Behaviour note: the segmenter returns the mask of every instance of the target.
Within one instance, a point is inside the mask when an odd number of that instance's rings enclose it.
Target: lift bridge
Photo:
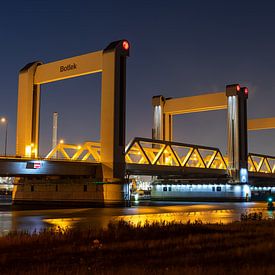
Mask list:
[[[135,137],[125,148],[126,175],[144,175],[170,177],[174,176],[203,177],[212,176],[228,178],[228,156],[223,156],[218,148],[167,141],[155,140],[147,138]],[[65,160],[71,162],[82,162],[101,163],[101,145],[97,142],[86,142],[82,145],[76,145],[59,143],[45,158],[45,160],[55,160],[57,152],[59,156],[59,160]],[[248,154],[248,168],[249,176],[253,178],[258,177],[275,177],[275,157],[257,154]]]
[[[40,61],[33,62],[25,66],[19,73],[16,148],[16,157],[0,157],[0,175],[17,177],[13,195],[13,203],[76,203],[108,205],[125,203],[129,198],[129,177],[133,175],[142,175],[155,176],[158,180],[207,183],[212,182],[219,184],[235,186],[245,186],[245,195],[237,194],[238,199],[247,199],[251,196],[249,186],[268,182],[272,186],[275,179],[275,157],[251,153],[247,152],[247,131],[275,128],[275,118],[262,118],[247,120],[247,109],[248,89],[237,84],[227,85],[224,92],[204,94],[197,96],[178,98],[165,98],[161,95],[153,97],[152,101],[153,109],[153,125],[152,138],[135,137],[126,147],[125,140],[126,61],[130,46],[128,40],[121,40],[110,43],[104,50],[45,64]],[[101,121],[100,142],[86,142],[81,145],[64,144],[60,143],[44,158],[39,157],[40,86],[46,83],[94,73],[102,73],[101,106]],[[218,148],[174,142],[172,137],[173,133],[172,124],[173,115],[227,109],[227,155],[223,155]],[[163,186],[164,192],[168,188]]]

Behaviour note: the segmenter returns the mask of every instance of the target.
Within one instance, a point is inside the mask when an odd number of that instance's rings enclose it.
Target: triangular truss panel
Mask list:
[[[217,151],[214,158],[213,158],[212,162],[209,163],[209,167],[207,168],[218,169],[226,169],[227,167],[226,163],[221,153],[219,152],[221,151]]]
[[[185,166],[193,151],[193,147],[181,146],[175,145],[171,145],[171,147],[176,156],[179,161],[181,165],[181,166]]]
[[[271,169],[269,164],[267,158],[264,158],[264,161],[263,161],[261,166],[259,172],[267,173],[271,173]]]
[[[206,166],[203,160],[203,159],[200,154],[198,149],[194,149],[191,154],[186,164],[186,167],[191,167],[202,168],[206,168]]]
[[[255,165],[251,156],[249,154],[248,159],[248,171],[252,172],[256,172],[257,170],[256,166]]]
[[[156,164],[163,152],[166,146],[165,144],[159,143],[149,142],[143,141],[139,141],[139,143],[141,147],[148,159],[151,165],[152,164]]]
[[[179,160],[178,160],[176,155],[172,148],[168,145],[161,151],[161,153],[157,161],[156,162],[157,165],[161,165],[176,166],[180,166],[180,164]]]
[[[271,173],[275,173],[275,158],[274,158],[268,157],[270,158],[267,158],[269,165],[271,169]]]
[[[201,149],[198,149],[201,156],[205,164],[206,168],[212,167],[211,166],[211,165],[214,160],[217,153],[217,150],[203,149],[199,148]]]
[[[93,161],[100,162],[101,160],[100,154],[101,150],[101,148],[100,143],[92,142],[85,142],[82,146],[78,146],[78,149],[74,155],[73,154],[72,160]]]
[[[256,170],[256,172],[259,172],[264,161],[264,157],[263,156],[253,155],[251,153],[250,158]]]
[[[126,153],[125,158],[126,163],[143,164],[150,164],[147,156],[143,149],[142,149],[140,144],[138,142],[134,142],[132,146],[130,148]]]

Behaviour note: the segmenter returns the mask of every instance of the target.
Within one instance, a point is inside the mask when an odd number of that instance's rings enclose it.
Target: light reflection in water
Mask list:
[[[109,222],[124,220],[136,224],[140,223],[142,225],[146,222],[150,223],[159,221],[172,222],[172,221],[185,223],[189,221],[194,222],[199,219],[204,223],[227,223],[240,220],[241,213],[262,212],[264,218],[274,218],[274,212],[267,211],[266,203],[187,203],[179,205],[175,204],[156,203],[151,205],[123,208],[98,208],[66,209],[16,210],[3,207],[0,211],[0,235],[6,235],[9,231],[20,230],[26,230],[30,232],[43,230],[51,227],[59,229],[74,228],[84,229],[85,228],[91,228],[95,229],[106,228]]]
[[[77,223],[82,219],[78,218],[56,218],[54,219],[43,219],[44,222],[49,224],[57,230],[64,230],[73,228],[76,224]]]
[[[164,222],[168,223],[173,222],[179,223],[179,222],[183,223],[200,221],[204,223],[221,223],[225,224],[236,221],[240,221],[240,214],[238,211],[228,210],[217,210],[213,211],[193,212],[177,212],[154,214],[129,215],[123,216],[118,216],[114,218],[114,221],[118,221],[122,220],[130,223],[134,225],[138,225],[142,226],[147,223],[147,224],[151,224],[155,222]],[[274,218],[273,213],[263,213],[263,218]],[[260,212],[259,209],[252,209],[247,212]]]

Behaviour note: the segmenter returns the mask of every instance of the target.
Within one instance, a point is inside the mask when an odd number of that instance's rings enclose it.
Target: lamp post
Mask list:
[[[7,150],[7,146],[8,130],[8,120],[4,117],[1,118],[1,123],[6,125],[5,132],[5,138],[4,153],[5,158],[6,156]]]

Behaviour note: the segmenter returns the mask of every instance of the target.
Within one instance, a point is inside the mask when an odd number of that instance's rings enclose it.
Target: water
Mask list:
[[[206,203],[190,202],[186,203],[174,202],[150,202],[137,204],[127,208],[85,208],[63,209],[34,209],[12,208],[10,203],[1,201],[0,204],[0,235],[4,235],[11,231],[19,230],[23,230],[31,232],[43,230],[50,227],[71,228],[80,228],[80,229],[92,227],[99,228],[107,226],[109,222],[123,220],[136,224],[143,224],[147,222],[151,223],[155,221],[179,221],[183,222],[199,220],[205,223],[228,223],[234,221],[240,220],[241,213],[248,212],[262,212],[264,218],[274,218],[274,213],[266,210],[266,203],[260,202],[236,203]]]

